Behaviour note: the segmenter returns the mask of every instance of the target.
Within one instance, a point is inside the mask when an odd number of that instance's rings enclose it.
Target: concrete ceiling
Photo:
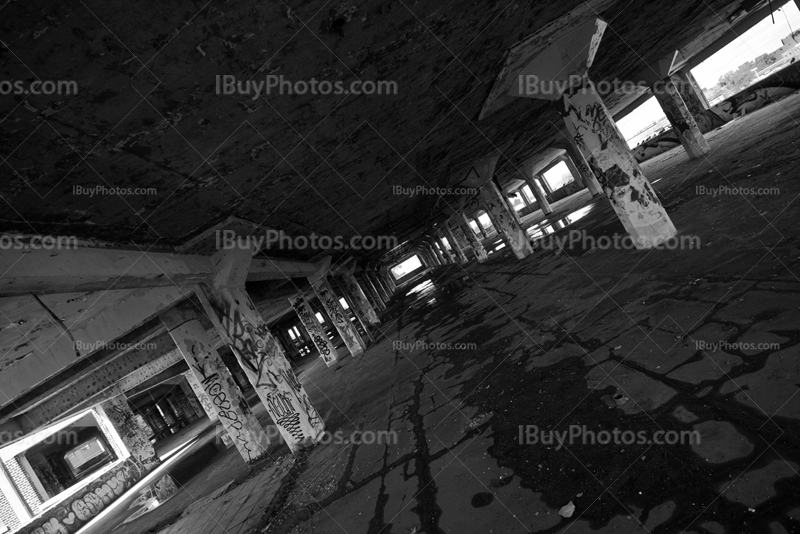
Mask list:
[[[609,24],[590,74],[595,80],[631,77],[646,64],[679,49],[691,54],[706,33],[723,31],[740,2],[697,0],[634,2],[626,0],[499,2],[406,2],[400,0],[336,3],[314,0],[305,2],[175,3],[110,1],[65,3],[13,0],[2,8],[0,31],[8,48],[0,49],[2,79],[77,80],[80,94],[0,98],[0,153],[4,160],[0,193],[6,204],[1,216],[4,228],[29,233],[72,235],[109,241],[173,247],[232,215],[293,234],[363,235],[407,235],[430,222],[437,197],[392,195],[392,186],[444,186],[458,181],[473,160],[507,144],[497,170],[501,176],[560,138],[560,121],[548,102],[520,98],[478,123],[477,118],[509,47],[576,8],[593,10]],[[231,74],[241,80],[262,78],[271,72],[292,80],[394,80],[400,89],[397,96],[272,96],[266,99],[215,94],[215,76]],[[156,189],[154,194],[93,196],[72,194],[74,185]],[[613,110],[623,107],[626,99],[612,95],[606,101]]]
[[[63,4],[12,0],[0,9],[0,79],[77,80],[81,91],[76,95],[0,96],[0,197],[4,202],[0,223],[5,231],[76,236],[107,243],[179,250],[184,253],[210,254],[215,248],[210,229],[279,229],[294,235],[398,235],[401,245],[385,257],[400,258],[415,246],[409,239],[445,219],[449,203],[433,195],[409,197],[393,194],[393,186],[457,187],[475,160],[502,148],[497,174],[502,183],[509,183],[524,160],[547,165],[562,143],[561,122],[547,101],[514,100],[480,122],[477,117],[498,75],[509,47],[577,8],[597,14],[610,23],[590,74],[595,80],[631,77],[646,64],[679,49],[686,55],[698,52],[705,36],[722,32],[740,2],[694,0],[643,2],[625,0],[413,3],[395,0],[333,4],[315,0],[290,8],[282,3],[86,3]],[[179,287],[159,287],[0,298],[0,407],[28,392],[187,296]],[[268,100],[214,94],[216,74],[261,79],[270,72],[294,80],[395,80],[399,86],[397,96],[271,96]],[[264,318],[277,318],[288,310],[287,296],[305,288],[304,281],[265,278],[247,285]],[[144,195],[75,195],[72,187],[154,188],[155,193]],[[269,251],[269,256],[315,260],[315,251]],[[638,95],[609,95],[605,101],[614,112]],[[371,264],[380,256],[364,252]]]

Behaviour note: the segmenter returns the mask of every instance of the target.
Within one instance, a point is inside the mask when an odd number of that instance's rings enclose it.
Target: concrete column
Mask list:
[[[471,248],[471,244],[459,223],[461,219],[460,215],[457,213],[448,221],[448,225],[455,239],[458,246],[465,258],[469,259],[466,253]]]
[[[170,335],[185,359],[195,379],[188,379],[193,388],[198,384],[210,402],[213,411],[236,446],[243,459],[248,463],[253,463],[268,455],[269,439],[264,430],[250,409],[241,391],[236,385],[230,372],[216,350],[216,344],[209,337],[205,329],[196,318],[172,327],[165,322],[170,330]]]
[[[329,367],[333,366],[338,360],[338,354],[335,347],[326,334],[304,295],[300,295],[289,299],[302,324],[319,353],[320,357],[325,363]]]
[[[339,293],[338,294],[345,300],[355,319],[361,327],[370,344],[374,343],[375,339],[369,329],[368,319],[363,314],[344,284],[341,278],[336,278],[333,285]]]
[[[427,248],[423,242],[417,247],[417,256],[423,260],[423,265],[430,269],[431,269],[437,266],[437,262],[432,256],[430,252]]]
[[[389,305],[388,304],[391,298],[386,287],[383,285],[375,271],[367,271],[366,275],[373,284],[373,285],[379,293],[385,304]]]
[[[447,265],[447,260],[440,250],[440,246],[437,242],[436,238],[431,238],[430,245],[431,249],[436,256],[441,266]]]
[[[199,404],[206,415],[212,422],[218,420],[218,416],[213,404],[205,392],[201,382],[197,377],[193,370],[191,370],[184,373],[183,374],[186,379],[186,383],[193,393]]]
[[[417,248],[414,254],[419,260],[421,262],[423,269],[429,269],[433,266],[430,259],[427,255],[423,249]]]
[[[456,258],[453,251],[447,247],[445,243],[447,238],[444,230],[441,228],[436,231],[440,244],[441,250],[446,259],[447,263],[452,264],[456,264]],[[449,241],[446,242],[449,244]]]
[[[573,139],[569,136],[566,148],[567,153],[565,157],[565,162],[573,173],[573,166],[577,172],[582,178],[584,183],[588,188],[593,197],[604,193],[594,173],[583,155],[576,145]]]
[[[376,273],[377,276],[380,282],[383,283],[387,290],[389,295],[392,296],[396,291],[397,287],[395,282],[391,275],[388,272],[388,267],[382,266]]]
[[[476,256],[478,262],[482,263],[488,259],[488,255],[479,237],[474,231],[468,221],[466,215],[462,212],[455,214],[453,221],[461,230],[465,237],[468,241]]]
[[[710,151],[710,147],[701,132],[694,117],[681,96],[672,80],[668,77],[655,83],[653,87],[653,92],[663,111],[672,126],[682,145],[691,159],[697,159]]]
[[[434,260],[436,266],[443,266],[443,261],[435,249],[434,245],[430,241],[425,241],[424,246],[428,253]]]
[[[676,235],[676,229],[657,197],[652,187],[646,178],[592,84],[588,83],[571,88],[556,101],[556,108],[564,119],[567,129],[597,177],[624,227],[632,238],[635,246],[640,249],[651,248]]]
[[[361,356],[366,349],[366,345],[354,326],[347,316],[339,301],[338,297],[333,290],[324,276],[318,280],[313,282],[312,286],[322,305],[345,344],[353,357]]]
[[[298,381],[289,363],[243,286],[243,279],[238,274],[231,281],[241,281],[242,285],[225,285],[221,276],[212,283],[206,282],[199,285],[198,295],[207,313],[222,337],[231,347],[247,377],[293,454],[305,447],[313,445],[323,437],[324,424],[302,385]],[[230,268],[238,270],[242,262],[235,262],[234,266],[222,268],[221,273]],[[250,250],[243,251],[250,255]]]
[[[380,271],[381,278],[387,286],[389,290],[390,294],[394,294],[397,289],[397,285],[395,280],[389,271],[388,267],[384,265],[381,267]]]
[[[477,213],[476,212],[474,219],[474,220],[476,224],[479,228],[484,240],[485,239],[488,238],[488,233],[486,229],[481,222],[479,218]]]
[[[533,253],[533,248],[518,219],[516,214],[504,197],[502,193],[494,181],[490,179],[481,189],[481,196],[484,208],[491,220],[495,228],[502,237],[505,243],[514,253],[518,259],[523,259]]]
[[[545,191],[540,186],[536,179],[543,180],[542,176],[534,176],[530,175],[530,177],[526,171],[525,179],[539,204],[540,208],[545,215],[551,214],[553,210],[548,200],[547,200]]]
[[[125,395],[119,395],[103,402],[97,408],[106,418],[120,437],[132,460],[147,473],[158,466],[161,462],[147,436],[136,420],[135,415],[129,405]]]
[[[587,76],[601,42],[607,23],[599,18],[594,18],[549,38],[549,46],[526,58],[527,62],[520,72],[519,78],[534,81],[533,88],[526,84],[510,85],[508,95],[521,97],[551,100],[564,120],[569,134],[596,176],[619,218],[638,249],[651,248],[676,235],[675,228],[631,152],[604,104]]]
[[[670,77],[690,112],[696,121],[700,121],[706,109],[710,108],[709,102],[696,81],[690,70],[674,72]]]
[[[197,418],[201,418],[207,415],[196,395],[189,384],[184,372],[178,384],[188,405],[191,409],[191,410]],[[189,370],[187,373],[191,373]]]
[[[450,243],[452,252],[456,259],[459,264],[464,264],[468,262],[468,259],[461,245],[462,245],[456,237],[453,230],[449,224],[445,223],[443,230],[448,239],[449,244]]]
[[[375,310],[368,300],[364,290],[359,282],[352,273],[347,273],[342,276],[345,285],[356,305],[362,313],[362,316],[366,318],[369,324],[376,325],[381,323]]]
[[[365,272],[360,272],[358,279],[362,282],[363,286],[366,290],[367,294],[371,299],[372,304],[378,311],[382,311],[386,309],[386,306],[381,296],[371,280],[366,274]]]

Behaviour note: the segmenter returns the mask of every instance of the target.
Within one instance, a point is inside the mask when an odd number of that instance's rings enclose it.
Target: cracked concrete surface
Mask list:
[[[797,392],[800,295],[797,203],[792,169],[800,153],[797,139],[783,139],[776,133],[798,118],[798,95],[767,111],[741,119],[733,128],[710,137],[713,152],[707,162],[690,162],[680,150],[647,163],[644,169],[665,200],[679,229],[702,238],[700,250],[540,252],[518,264],[507,251],[484,264],[439,268],[429,275],[430,286],[399,300],[384,319],[384,338],[362,357],[331,374],[319,365],[304,375],[304,382],[319,405],[333,406],[328,427],[397,431],[397,442],[389,445],[321,445],[309,454],[308,461],[266,532],[683,532],[799,532],[800,397]],[[537,425],[542,431],[584,425],[593,430],[630,430],[650,436],[659,431],[696,431],[702,439],[694,444],[519,444],[520,425]],[[771,198],[693,196],[694,186],[722,184],[724,174],[738,187],[775,185],[787,193]],[[395,340],[476,344],[467,350],[396,350]],[[613,221],[606,205],[572,226],[596,234]],[[572,500],[577,509],[570,519],[559,517],[558,510]],[[704,343],[728,343],[704,350]]]

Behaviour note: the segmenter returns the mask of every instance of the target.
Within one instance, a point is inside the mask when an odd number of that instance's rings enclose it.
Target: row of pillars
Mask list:
[[[218,421],[247,464],[257,462],[269,454],[270,439],[263,426],[259,423],[219,352],[223,345],[229,346],[270,417],[292,452],[311,446],[321,439],[326,426],[296,376],[280,344],[270,331],[243,286],[242,265],[236,265],[237,258],[225,258],[220,266],[218,277],[198,285],[195,292],[203,308],[203,312],[182,307],[167,311],[159,317],[190,369],[185,375],[189,386],[210,419]],[[372,337],[369,327],[381,324],[377,313],[386,308],[396,287],[391,283],[387,269],[344,273],[334,282],[368,336]],[[107,413],[133,458],[149,471],[160,462],[143,429],[132,423],[134,416],[125,397],[121,395],[104,402],[97,408]],[[309,280],[314,293],[353,357],[365,354],[367,344],[346,313],[328,277],[324,275]],[[289,300],[324,363],[329,366],[336,364],[340,356],[309,305],[309,295],[299,294]]]
[[[653,248],[676,236],[677,231],[587,74],[606,26],[606,22],[596,19],[586,23],[569,33],[553,39],[549,47],[534,57],[518,72],[519,80],[512,80],[507,87],[508,96],[551,100],[562,118],[567,131],[566,155],[562,159],[571,172],[594,195],[605,194],[637,250]],[[647,81],[690,158],[703,157],[710,149],[697,124],[696,118],[707,106],[690,73],[669,73],[672,61],[662,61],[648,67],[640,76]],[[531,254],[533,249],[518,216],[493,176],[499,153],[475,163],[472,168],[484,184],[477,199],[471,199],[472,211],[483,208],[506,245],[520,260]],[[446,263],[462,263],[467,261],[467,252],[470,248],[479,262],[487,258],[479,237],[466,221],[464,212],[453,215],[436,233],[436,250],[441,249]],[[529,185],[543,212],[549,215],[553,210],[527,162],[518,172]],[[528,79],[537,82],[528,86]]]

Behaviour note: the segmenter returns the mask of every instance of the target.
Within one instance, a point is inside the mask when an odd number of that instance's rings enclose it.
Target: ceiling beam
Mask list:
[[[34,250],[26,249],[5,251],[0,257],[0,273],[5,273],[0,280],[0,297],[33,294],[44,294],[171,286],[189,286],[200,282],[216,272],[211,256],[100,248],[75,248],[63,250]],[[253,258],[248,274],[247,281],[256,281],[291,278],[304,278],[314,274],[318,269],[313,263],[279,259]]]

